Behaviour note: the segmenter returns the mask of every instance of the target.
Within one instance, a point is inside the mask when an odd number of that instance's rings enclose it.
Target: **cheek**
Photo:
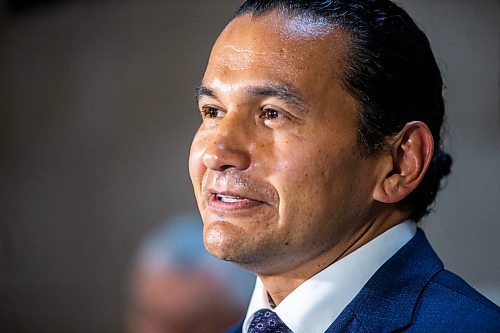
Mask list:
[[[197,133],[193,140],[190,151],[189,160],[189,173],[196,192],[200,185],[201,185],[201,181],[206,168],[203,162],[203,158],[205,147],[204,140],[201,139]]]
[[[301,142],[296,145],[289,145],[291,149],[280,149],[277,153],[273,167],[274,171],[270,179],[280,193],[280,199],[284,209],[283,213],[292,214],[298,213],[305,214],[313,214],[318,208],[331,206],[331,201],[338,200],[348,194],[350,185],[356,166],[354,162],[355,158],[348,145],[334,145],[330,143],[305,145]],[[280,145],[281,148],[287,145]]]
[[[322,166],[318,164],[318,157],[314,152],[314,147],[307,147],[307,149],[291,149],[286,151],[280,150],[275,159],[272,167],[273,173],[269,176],[269,180],[279,193],[280,201],[280,216],[287,219],[296,216],[309,215],[313,213],[313,207],[318,197],[323,197],[324,182]]]

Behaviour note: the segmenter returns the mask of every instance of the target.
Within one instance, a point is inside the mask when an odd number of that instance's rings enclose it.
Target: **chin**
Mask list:
[[[249,244],[249,238],[244,234],[240,228],[228,222],[213,222],[204,226],[203,238],[206,250],[213,256],[224,261],[230,262],[243,268],[248,269],[253,266],[255,255],[258,250],[252,249],[252,244]]]
[[[204,224],[203,236],[205,248],[212,255],[223,260],[229,260],[228,258],[232,256],[236,250],[236,249],[241,248],[241,242],[237,234],[237,227],[228,222],[215,221],[217,222],[212,222]]]

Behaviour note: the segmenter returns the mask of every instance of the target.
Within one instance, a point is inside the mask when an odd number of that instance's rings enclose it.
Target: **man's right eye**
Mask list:
[[[202,114],[203,118],[221,118],[224,116],[225,112],[220,109],[213,107],[205,107],[203,108],[202,109]]]

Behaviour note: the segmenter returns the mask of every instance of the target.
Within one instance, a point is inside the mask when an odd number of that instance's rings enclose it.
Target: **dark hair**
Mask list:
[[[451,157],[441,149],[441,137],[440,133],[444,116],[444,101],[442,96],[443,82],[428,40],[425,35],[404,10],[388,0],[247,0],[238,10],[235,17],[248,13],[257,16],[276,11],[293,16],[308,16],[327,20],[332,25],[348,32],[350,37],[350,48],[346,56],[347,62],[341,83],[360,105],[360,117],[358,129],[358,141],[361,154],[366,156],[384,149],[387,137],[397,134],[409,121],[422,121],[429,127],[434,139],[434,155],[422,182],[402,203],[411,207],[410,219],[417,222],[429,212],[429,206],[434,202],[442,178],[449,174],[451,165]]]

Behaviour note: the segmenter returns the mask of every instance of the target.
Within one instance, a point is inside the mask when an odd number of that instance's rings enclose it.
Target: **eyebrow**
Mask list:
[[[257,96],[274,97],[283,101],[287,103],[293,104],[297,106],[304,106],[304,100],[294,87],[287,85],[279,84],[266,84],[261,86],[254,86],[249,88],[249,93]]]
[[[195,96],[197,101],[199,101],[201,97],[208,97],[217,99],[217,96],[213,90],[199,83],[196,88],[195,91]]]
[[[295,105],[299,107],[304,108],[305,102],[303,98],[293,86],[285,84],[266,83],[259,85],[251,86],[246,90],[248,94],[255,96],[273,97],[281,100],[286,103]],[[195,91],[197,100],[203,97],[208,97],[217,99],[217,94],[211,89],[207,87],[200,83],[197,87]]]

